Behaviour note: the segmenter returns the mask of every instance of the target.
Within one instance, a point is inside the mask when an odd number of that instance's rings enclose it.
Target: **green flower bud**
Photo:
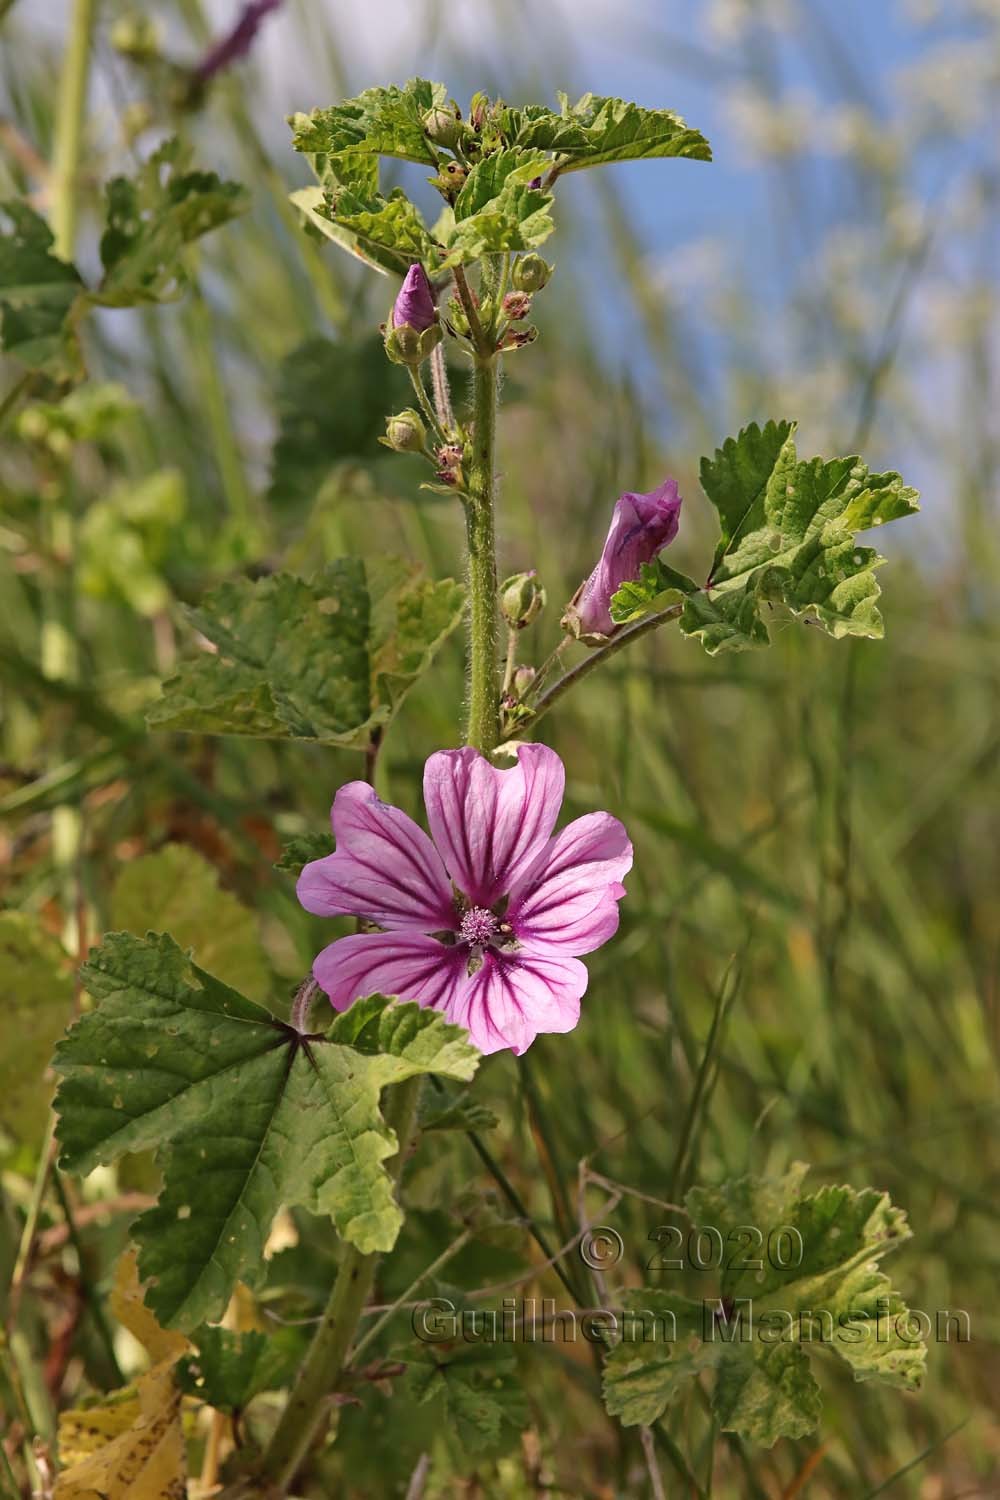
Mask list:
[[[500,585],[500,600],[503,617],[510,628],[519,630],[524,628],[534,620],[546,604],[546,592],[538,582],[535,570],[510,576]]]
[[[551,278],[553,267],[548,264],[538,254],[530,253],[520,257],[515,263],[512,275],[512,282],[517,291],[531,294],[541,290]]]
[[[420,331],[405,323],[397,327],[389,328],[385,331],[384,345],[388,358],[394,363],[416,367],[426,359],[442,338],[442,330],[439,323]]]
[[[387,419],[385,438],[380,440],[386,446],[397,452],[423,452],[426,444],[426,430],[420,414],[414,409],[408,408]]]
[[[462,121],[460,111],[455,107],[451,108],[440,106],[426,111],[422,118],[424,132],[432,141],[449,149],[455,149],[459,142],[472,134],[470,128]]]

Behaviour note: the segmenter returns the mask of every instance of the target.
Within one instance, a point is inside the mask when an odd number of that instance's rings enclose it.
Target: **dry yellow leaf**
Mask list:
[[[182,1333],[162,1329],[144,1301],[142,1287],[139,1280],[135,1252],[129,1249],[119,1262],[110,1301],[113,1314],[145,1348],[153,1363],[168,1360],[175,1361],[192,1347]]]
[[[186,1454],[180,1414],[182,1396],[172,1373],[177,1359],[191,1347],[182,1335],[162,1329],[143,1302],[134,1253],[128,1252],[119,1263],[111,1303],[115,1316],[142,1344],[155,1362],[133,1385],[109,1396],[103,1403],[62,1413],[59,1424],[59,1448],[62,1470],[55,1484],[54,1500],[184,1500],[186,1493]]]

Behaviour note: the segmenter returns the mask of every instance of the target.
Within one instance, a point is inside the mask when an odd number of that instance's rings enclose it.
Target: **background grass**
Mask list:
[[[922,522],[884,536],[886,641],[838,644],[786,623],[768,653],[711,661],[666,629],[622,654],[546,720],[542,733],[568,763],[567,816],[602,805],[625,820],[637,848],[619,939],[593,956],[582,1024],[570,1037],[542,1038],[530,1054],[533,1106],[517,1061],[504,1054],[484,1066],[480,1095],[502,1119],[490,1145],[550,1239],[564,1238],[538,1153],[567,1215],[577,1214],[578,1162],[635,1190],[606,1215],[627,1246],[614,1284],[637,1281],[663,1210],[691,1182],[811,1161],[816,1179],[885,1187],[908,1212],[916,1235],[891,1269],[912,1307],[968,1311],[972,1343],[933,1343],[922,1396],[855,1386],[828,1359],[817,1364],[826,1399],[822,1436],[757,1453],[715,1436],[695,1398],[671,1414],[660,1455],[669,1494],[688,1495],[669,1453],[714,1497],[989,1497],[998,1493],[997,1351],[1000,878],[1000,675],[996,616],[997,164],[978,112],[995,102],[1000,50],[997,7],[957,4],[937,30],[914,31],[902,86],[874,67],[841,13],[805,0],[786,9],[714,6],[715,31],[635,10],[608,67],[624,92],[633,56],[649,104],[703,98],[764,164],[710,210],[720,233],[682,257],[685,192],[700,166],[654,163],[567,185],[554,252],[559,274],[538,302],[540,344],[507,362],[501,443],[503,567],[537,566],[552,604],[525,642],[535,662],[555,643],[559,608],[594,561],[616,494],[676,475],[686,502],[676,565],[697,569],[711,533],[697,459],[750,418],[799,416],[809,451],[863,452],[925,488]],[[283,201],[302,171],[261,100],[290,88],[297,58],[308,57],[301,108],[364,83],[346,9],[288,6],[248,66],[219,81],[197,108],[178,110],[174,75],[120,56],[111,5],[101,19],[89,129],[83,259],[90,258],[99,184],[169,127],[196,136],[204,163],[253,188],[253,214],[205,242],[185,301],[139,314],[103,313],[87,334],[91,376],[121,382],[136,406],[63,458],[31,440],[10,411],[0,469],[5,900],[74,942],[103,932],[121,864],[173,840],[197,847],[257,917],[280,997],[332,932],[297,909],[290,878],[271,869],[281,838],[324,825],[335,786],[361,773],[358,758],[299,747],[143,734],[140,711],[189,639],[179,607],[234,570],[311,569],[344,551],[402,552],[442,577],[462,569],[459,507],[419,491],[420,470],[376,447],[383,414],[400,400],[374,340],[390,291],[298,230]],[[531,1349],[524,1356],[530,1427],[505,1458],[464,1461],[377,1386],[345,1414],[329,1493],[402,1495],[422,1452],[432,1456],[427,1495],[648,1494],[643,1455],[602,1419],[588,1361]],[[50,1433],[54,1406],[113,1381],[87,1299],[67,1335],[60,1322],[80,1289],[104,1286],[123,1237],[120,1216],[38,1260],[19,1306],[0,1394],[12,1432],[18,1382],[27,1389],[30,1425]],[[58,25],[14,4],[3,19],[1,186],[44,204]],[[582,34],[528,47],[510,44],[527,15],[511,2],[502,45],[433,7],[415,7],[433,62],[450,53],[452,88],[493,84],[518,101],[555,82],[603,87]],[[461,649],[453,641],[387,738],[379,765],[379,790],[417,815],[423,758],[460,737]],[[416,1166],[406,1244],[382,1278],[397,1293],[459,1232],[453,1203],[492,1184],[460,1138]],[[187,504],[183,524],[133,525],[143,566],[163,583],[162,599],[130,596],[136,564],[87,519],[102,504],[120,518],[141,483],[171,472]],[[1,1266],[12,1267],[35,1179],[39,1142],[10,1137],[4,1156]],[[500,1282],[537,1252],[517,1228],[486,1236],[447,1273],[465,1288]],[[56,688],[40,672],[42,620],[56,608],[77,643],[75,682]],[[84,854],[69,883],[51,858],[52,811],[65,804],[83,809]],[[163,7],[170,56],[193,59],[211,28],[194,0]],[[148,1162],[65,1189],[81,1205],[152,1185]],[[74,512],[74,546],[62,551],[45,528],[54,495]],[[332,1249],[301,1219],[296,1227],[318,1285]],[[41,1227],[61,1224],[65,1206],[50,1188]],[[835,159],[815,144],[840,121]],[[592,1183],[582,1212],[597,1213],[603,1192]],[[435,71],[418,50],[401,71]],[[22,1038],[4,1025],[0,1048],[16,1051]]]

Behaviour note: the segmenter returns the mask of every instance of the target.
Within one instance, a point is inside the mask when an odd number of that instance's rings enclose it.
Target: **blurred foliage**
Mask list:
[[[524,633],[525,657],[540,663],[555,641],[558,608],[591,568],[615,495],[677,475],[686,506],[675,562],[697,577],[718,521],[698,487],[697,458],[751,416],[798,415],[810,452],[870,452],[874,463],[919,476],[926,500],[920,553],[894,556],[884,642],[832,642],[783,618],[771,651],[711,661],[669,626],[630,648],[543,722],[569,767],[568,814],[606,805],[627,823],[637,848],[617,943],[595,955],[580,1028],[536,1043],[525,1070],[502,1054],[482,1067],[475,1100],[502,1122],[488,1137],[507,1179],[557,1249],[587,1220],[617,1227],[626,1257],[603,1274],[611,1297],[646,1279],[658,1232],[690,1187],[745,1172],[774,1177],[805,1157],[819,1182],[887,1188],[914,1230],[892,1273],[912,1308],[968,1312],[973,1342],[933,1338],[922,1396],[857,1386],[839,1361],[812,1361],[823,1396],[823,1434],[753,1450],[716,1428],[692,1382],[654,1432],[667,1491],[731,1500],[993,1497],[1000,1469],[995,1413],[1000,932],[1000,675],[997,668],[997,156],[986,122],[996,99],[1000,16],[986,0],[913,5],[913,53],[884,99],[840,15],[817,0],[713,0],[691,37],[657,19],[634,47],[670,99],[677,77],[696,77],[726,106],[769,213],[767,242],[721,213],[722,236],[662,250],[646,205],[611,174],[563,200],[581,243],[602,245],[601,280],[566,228],[552,242],[559,270],[538,311],[541,341],[510,370],[504,391],[502,569],[537,568],[554,607]],[[117,102],[89,114],[78,273],[54,258],[46,228],[55,72],[65,39],[22,4],[2,7],[0,177],[3,298],[0,483],[0,796],[4,884],[0,1243],[0,1394],[6,1454],[19,1483],[41,1489],[58,1428],[130,1379],[119,1442],[146,1404],[176,1442],[179,1388],[128,1339],[129,1316],[102,1311],[131,1216],[150,1206],[139,1157],[34,1191],[48,1149],[41,1115],[22,1128],[18,1101],[47,1099],[49,1041],[73,1005],[72,954],[124,920],[138,932],[166,917],[205,965],[243,964],[278,1013],[332,930],[298,908],[280,846],[323,832],[334,787],[361,773],[357,752],[306,743],[145,732],[144,714],[189,648],[183,609],[283,572],[312,575],[349,552],[418,558],[432,581],[459,574],[462,517],[374,441],[400,392],[374,341],[390,287],[303,231],[285,196],[297,179],[290,144],[263,122],[255,91],[269,54],[198,91],[184,67],[208,39],[197,0],[169,5],[169,41],[114,53],[109,41],[126,8],[109,1],[94,59],[95,79]],[[640,1440],[608,1423],[586,1344],[509,1345],[492,1368],[480,1348],[415,1361],[404,1311],[378,1334],[339,1414],[339,1444],[319,1459],[312,1494],[404,1496],[416,1470],[428,1498],[651,1493]],[[404,1299],[446,1246],[462,1244],[419,1295],[570,1296],[459,1130],[438,1131],[409,1176],[406,1232],[379,1274],[382,1304]],[[329,1224],[297,1206],[276,1220],[254,1315],[263,1334],[320,1313],[336,1269]],[[416,814],[425,754],[456,739],[462,653],[451,639],[384,738],[378,789]],[[196,245],[170,205],[169,172],[152,182],[139,168],[169,136],[206,171],[250,186],[249,212]],[[579,72],[566,35],[536,16],[530,60],[449,37],[457,74],[495,70],[510,101]],[[272,26],[324,73],[317,98],[340,97],[345,26],[289,8]],[[261,1385],[258,1343],[220,1340],[185,1388],[212,1377],[224,1408]],[[164,254],[137,271],[121,221],[110,243],[102,183],[123,178],[112,207],[155,216]],[[240,1417],[247,1442],[263,1441],[275,1419],[266,1386]],[[704,1274],[687,1265],[656,1283],[666,1296],[707,1296]],[[60,811],[80,810],[80,858],[60,863]],[[206,175],[208,217],[216,224],[243,201]],[[573,1251],[563,1268],[585,1301],[602,1295]],[[186,1422],[192,1474],[204,1463],[207,1428]],[[61,628],[73,670],[52,672],[48,652]]]

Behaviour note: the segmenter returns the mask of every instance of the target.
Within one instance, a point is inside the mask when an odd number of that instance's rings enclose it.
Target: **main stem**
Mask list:
[[[376,1253],[366,1255],[346,1245],[329,1302],[297,1378],[286,1407],[264,1455],[261,1473],[281,1494],[285,1494],[306,1455],[342,1377],[357,1327],[371,1290],[379,1257]],[[413,1136],[421,1078],[417,1076],[394,1087],[385,1109],[386,1121],[395,1131],[400,1149],[388,1167],[391,1175],[398,1179]]]
[[[498,355],[477,355],[473,374],[473,432],[468,494],[465,505],[467,529],[469,598],[469,682],[467,744],[489,756],[499,740],[499,644],[494,506],[496,421],[498,389]]]

